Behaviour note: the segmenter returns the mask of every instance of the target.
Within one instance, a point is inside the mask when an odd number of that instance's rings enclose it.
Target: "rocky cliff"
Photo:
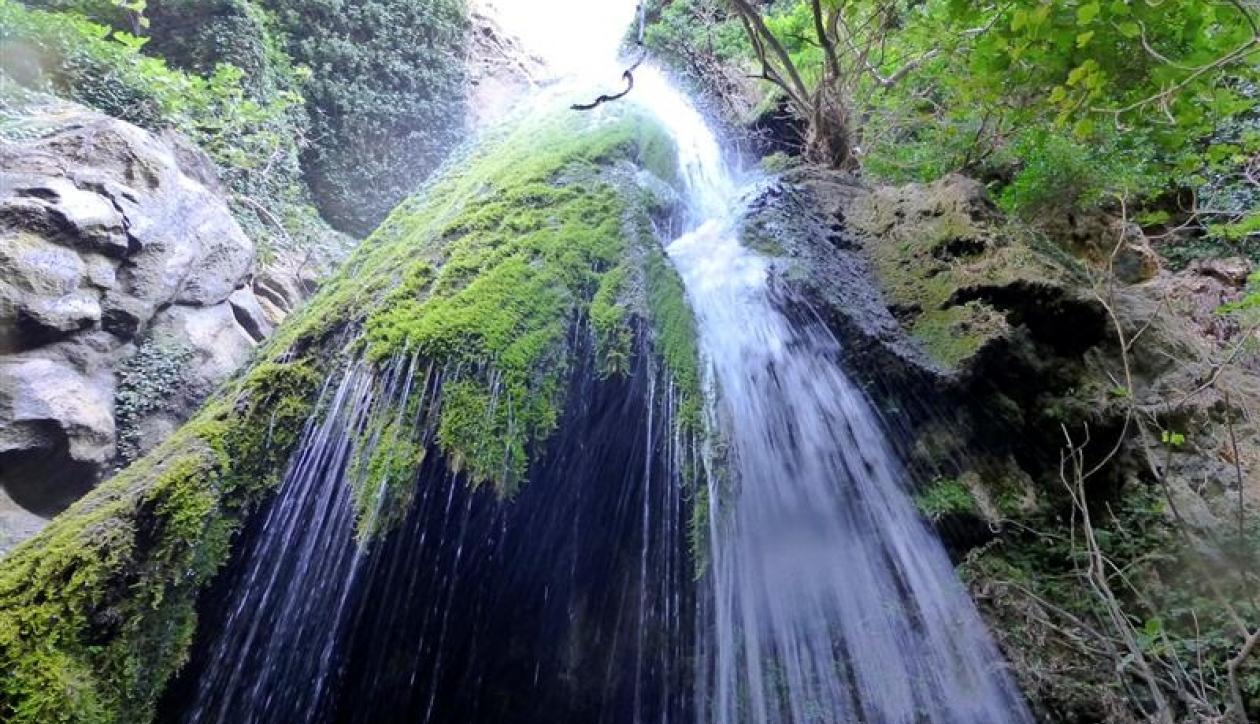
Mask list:
[[[288,256],[259,267],[255,247],[227,209],[213,163],[176,133],[158,135],[74,105],[51,102],[22,115],[21,125],[0,141],[0,347],[0,484],[8,501],[0,523],[0,549],[38,528],[38,518],[54,515],[114,471],[159,443],[241,364],[306,293],[311,282]]]
[[[1219,676],[1243,641],[1231,617],[1252,611],[1246,588],[1258,531],[1241,516],[1260,502],[1260,428],[1252,412],[1260,407],[1254,328],[1222,310],[1243,296],[1251,265],[1242,259],[1201,262],[1179,272],[1163,271],[1138,232],[1111,224],[1063,223],[1062,233],[1053,237],[1003,217],[980,184],[961,176],[898,187],[869,186],[848,175],[804,167],[773,177],[752,199],[742,227],[745,243],[777,258],[776,275],[785,303],[806,315],[820,315],[836,330],[854,375],[865,382],[914,472],[918,506],[944,536],[1037,712],[1048,721],[1136,721],[1137,701],[1153,695],[1177,697],[1174,668],[1198,657],[1204,676]],[[1150,682],[1134,667],[1116,674],[1114,657],[1148,658]],[[1089,554],[1111,571],[1102,583],[1090,577]],[[1251,711],[1260,704],[1255,683],[1240,687]]]

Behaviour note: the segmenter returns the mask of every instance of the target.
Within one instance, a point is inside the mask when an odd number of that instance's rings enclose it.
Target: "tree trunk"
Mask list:
[[[823,81],[814,95],[813,106],[809,115],[809,126],[805,150],[808,161],[840,169],[853,169],[857,162],[852,148],[852,136],[847,105],[843,102],[843,95],[836,87],[837,83]]]

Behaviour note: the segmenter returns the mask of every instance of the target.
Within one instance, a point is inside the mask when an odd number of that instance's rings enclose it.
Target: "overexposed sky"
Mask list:
[[[520,38],[529,50],[544,60],[558,73],[580,73],[592,64],[602,64],[613,59],[624,35],[635,19],[637,0],[490,0],[482,3],[496,15],[505,29]]]

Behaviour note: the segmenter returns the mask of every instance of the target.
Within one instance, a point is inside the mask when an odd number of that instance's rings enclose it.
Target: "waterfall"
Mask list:
[[[377,375],[366,364],[352,363],[337,383],[326,386],[321,403],[324,415],[308,424],[275,500],[260,522],[257,541],[249,549],[228,589],[228,607],[204,657],[205,673],[195,685],[181,719],[189,724],[282,721],[323,708],[335,680],[346,615],[365,559],[354,539],[355,515],[346,478],[355,450],[354,440],[381,404],[405,396],[409,375],[396,368]]]
[[[772,261],[742,247],[734,225],[740,206],[739,191],[715,137],[700,114],[655,69],[641,71],[635,95],[670,130],[678,146],[679,164],[690,202],[690,230],[668,244],[667,251],[681,275],[696,315],[717,429],[728,447],[729,483],[710,481],[710,558],[699,638],[703,663],[697,687],[697,720],[700,724],[843,722],[1031,722],[1020,695],[940,543],[917,515],[906,488],[906,476],[869,403],[839,366],[841,344],[815,315],[777,290]]]
[[[630,99],[656,115],[675,141],[687,202],[686,234],[664,241],[697,316],[715,450],[709,472],[708,564],[697,581],[686,538],[689,501],[683,469],[696,451],[676,424],[680,395],[639,334],[641,344],[625,377],[597,376],[590,334],[575,324],[568,406],[520,492],[507,501],[453,473],[434,438],[432,409],[448,372],[410,359],[375,366],[352,363],[330,382],[274,500],[250,525],[224,578],[207,601],[194,659],[164,701],[164,720],[186,722],[372,722],[560,724],[791,724],[1032,721],[1020,695],[938,540],[919,518],[910,500],[903,471],[870,405],[840,367],[841,345],[818,317],[775,284],[775,262],[740,246],[735,228],[746,189],[702,115],[658,70],[643,66]],[[400,416],[405,409],[415,418],[404,421],[427,452],[415,473],[414,498],[396,529],[369,543],[356,538],[355,461],[371,458],[381,415]],[[590,17],[590,37],[616,38],[633,10],[633,0],[617,0],[625,15],[600,13],[598,4],[562,0]],[[557,24],[538,12],[535,43]],[[589,62],[588,73],[617,67],[609,62]],[[536,106],[562,96],[553,92],[535,95]]]
[[[604,379],[598,376],[588,334],[576,334],[577,360],[564,417],[521,492],[506,501],[487,487],[473,489],[432,444],[435,418],[424,413],[441,390],[444,372],[405,359],[376,367],[355,362],[328,383],[274,500],[250,525],[227,572],[202,607],[203,617],[189,667],[166,695],[160,720],[185,724],[291,722],[353,724],[499,724],[661,724],[690,721],[689,668],[694,617],[683,474],[691,443],[678,435],[679,393],[645,347],[639,349],[627,376]],[[414,477],[415,497],[398,529],[371,544],[358,541],[351,495],[358,460],[372,453],[374,421],[404,408],[417,416],[408,422],[429,450]],[[412,408],[399,403],[420,398]]]

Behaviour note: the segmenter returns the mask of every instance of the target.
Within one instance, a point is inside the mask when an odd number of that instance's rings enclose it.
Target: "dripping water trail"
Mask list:
[[[325,386],[316,409],[324,411],[308,422],[274,500],[244,536],[243,557],[233,563],[228,579],[211,598],[228,608],[210,635],[199,643],[192,665],[168,695],[166,708],[178,707],[183,713],[167,717],[192,724],[227,722],[320,721],[338,679],[341,648],[365,556],[355,540],[355,512],[347,476],[362,437],[373,416],[404,387],[411,375],[398,373],[406,367],[394,363],[386,373],[374,373],[367,365],[355,362]]]

